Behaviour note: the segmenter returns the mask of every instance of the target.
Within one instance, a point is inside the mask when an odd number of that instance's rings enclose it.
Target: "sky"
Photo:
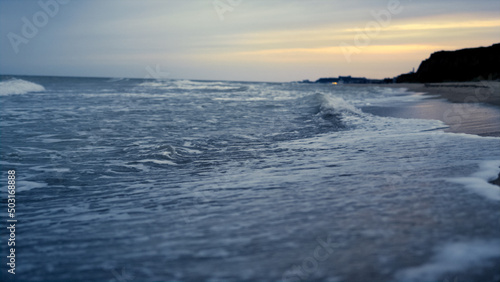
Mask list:
[[[373,78],[393,77],[417,69],[421,61],[429,57],[432,52],[490,45],[500,42],[500,0],[301,0],[54,0],[0,0],[0,74],[81,76],[254,81],[292,81],[349,75]]]

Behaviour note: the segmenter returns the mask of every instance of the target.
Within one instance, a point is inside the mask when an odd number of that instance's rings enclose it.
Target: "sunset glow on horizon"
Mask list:
[[[225,0],[214,1],[75,1],[61,6],[57,14],[49,19],[33,38],[26,39],[27,43],[12,42],[10,34],[22,35],[23,17],[29,20],[41,9],[36,1],[0,1],[1,20],[0,69],[1,74],[32,74],[91,76],[145,77],[145,67],[158,65],[174,78],[220,80],[289,81],[341,75],[365,76],[372,78],[392,77],[418,67],[420,62],[435,51],[487,46],[500,42],[500,1],[494,1],[421,1],[351,1],[347,3],[340,1],[235,1],[233,7]]]

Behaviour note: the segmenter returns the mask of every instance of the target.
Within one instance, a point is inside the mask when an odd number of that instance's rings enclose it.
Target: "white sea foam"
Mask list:
[[[141,160],[138,162],[145,163],[153,163],[163,165],[163,164],[170,165],[178,165],[175,162],[167,160],[148,159],[143,159],[145,160]]]
[[[322,112],[331,111],[329,110],[334,110],[337,112],[342,112],[355,113],[360,114],[362,110],[360,110],[351,104],[340,97],[334,97],[321,94],[318,98],[321,102],[320,108]]]
[[[305,107],[311,108],[314,114],[322,114],[333,113],[337,114],[344,113],[353,113],[360,114],[362,110],[360,110],[350,103],[341,97],[336,97],[329,95],[321,93],[315,93],[317,94],[308,95],[298,99],[297,103],[301,104]]]
[[[236,84],[232,83],[230,84],[223,82],[200,81],[182,80],[170,80],[162,81],[157,80],[153,81],[147,81],[140,84],[139,86],[149,88],[162,89],[166,90],[171,89],[194,90],[207,90],[222,91],[237,90],[241,88],[241,85]]]
[[[32,92],[41,92],[45,91],[45,88],[41,85],[31,82],[20,79],[11,79],[9,80],[0,82],[0,96],[19,94],[24,94]]]
[[[448,179],[447,180],[451,182],[458,183],[463,185],[467,188],[489,199],[500,201],[500,187],[495,185],[488,182],[494,180],[498,177],[500,170],[500,161],[485,161],[480,164],[480,171],[473,174],[469,177],[463,177]]]
[[[16,137],[3,140],[5,168],[18,168],[20,175],[19,187],[38,200],[22,202],[23,217],[33,219],[29,223],[31,246],[23,263],[32,266],[25,274],[40,280],[48,275],[45,266],[38,266],[39,258],[48,251],[37,246],[64,245],[53,258],[68,256],[68,249],[79,256],[78,262],[68,264],[68,268],[78,268],[80,264],[96,269],[110,256],[124,258],[115,265],[125,265],[127,260],[140,260],[150,255],[148,250],[120,250],[102,238],[119,238],[125,244],[141,243],[156,246],[154,251],[168,256],[179,280],[194,280],[202,276],[212,280],[278,280],[285,269],[276,265],[277,259],[283,266],[317,267],[317,271],[306,279],[332,280],[342,268],[342,279],[379,280],[398,273],[403,278],[423,280],[418,276],[435,277],[447,271],[454,271],[451,263],[459,263],[473,280],[474,269],[485,269],[485,276],[495,272],[489,266],[493,261],[481,243],[467,242],[476,239],[489,246],[498,227],[498,217],[491,209],[496,202],[487,202],[458,184],[443,185],[443,177],[450,177],[457,170],[475,172],[479,160],[500,160],[497,151],[498,139],[446,133],[434,129],[444,127],[441,121],[381,117],[358,110],[364,98],[403,99],[399,92],[364,90],[357,94],[358,88],[252,83],[204,83],[213,88],[227,86],[249,90],[226,91],[163,89],[177,86],[169,80],[155,82],[159,87],[139,85],[142,81],[119,83],[96,82],[75,84],[73,79],[60,79],[57,92],[48,91],[35,103],[16,95],[0,97],[19,106],[2,113],[2,120],[17,123],[11,126],[1,125],[3,131],[17,127]],[[255,249],[264,249],[276,254],[269,258],[256,251],[230,254],[238,263],[216,274],[210,264],[192,271],[183,271],[182,265],[210,256],[228,257],[223,250],[246,250],[249,242],[255,242]],[[325,230],[331,230],[331,240],[335,255],[344,258],[333,268],[311,256],[305,260],[303,254],[313,254],[317,236],[324,239]],[[460,241],[482,254],[474,254],[475,260],[455,259],[448,254],[460,247],[433,248]],[[391,263],[405,260],[411,234],[419,234],[412,246],[427,256],[411,264]],[[376,242],[373,252],[381,253],[380,257],[366,257],[360,248],[367,239]],[[67,280],[67,271],[54,267],[49,274],[54,279]],[[150,261],[144,271],[162,268],[161,262]],[[478,237],[466,239],[475,230],[466,230],[465,222],[472,222]],[[81,278],[87,280],[99,279],[99,274],[88,272]],[[162,273],[148,275],[151,280],[163,280]],[[88,245],[99,250],[99,256],[92,255]],[[55,225],[53,233],[45,232],[48,225]],[[184,81],[186,87],[203,85]],[[450,189],[465,190],[465,193],[450,193]],[[359,269],[372,269],[372,273],[362,274]],[[308,238],[301,235],[304,229],[312,235]],[[215,98],[229,98],[232,102],[222,102]],[[260,269],[256,272],[245,272],[245,268]],[[158,238],[170,244],[157,245]],[[270,223],[262,228],[262,218]],[[113,89],[102,94],[100,88]],[[447,200],[446,205],[433,205]],[[468,201],[472,194],[476,201]]]
[[[147,81],[140,84],[139,85],[139,86],[144,87],[152,87],[150,88],[159,87],[163,87],[169,85],[165,82],[159,81]]]
[[[189,154],[202,154],[202,151],[194,149],[187,148],[185,147],[181,147],[183,148],[179,148],[179,150],[185,152]]]
[[[450,243],[438,248],[435,255],[428,263],[418,266],[401,270],[396,275],[396,280],[401,281],[436,281],[443,275],[451,273],[464,272],[472,268],[480,267],[493,258],[500,257],[500,240],[487,241],[479,240],[474,240],[466,242]]]
[[[22,192],[27,191],[38,188],[42,188],[47,187],[47,183],[42,183],[30,181],[17,181],[16,184],[16,191],[18,192]]]
[[[229,97],[216,97],[218,98],[213,98],[213,100],[226,101],[270,101],[274,100],[272,98],[258,97],[252,97],[248,98],[240,97],[233,98]]]

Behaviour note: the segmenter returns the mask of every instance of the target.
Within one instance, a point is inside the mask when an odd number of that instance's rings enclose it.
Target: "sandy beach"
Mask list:
[[[402,105],[396,105],[383,108],[375,108],[368,107],[364,110],[373,114],[406,118],[432,119],[441,120],[449,126],[445,131],[459,133],[475,134],[481,136],[500,136],[500,82],[492,81],[483,81],[479,82],[453,83],[442,83],[420,84],[416,83],[400,84],[372,85],[380,87],[404,88],[409,91],[418,93],[420,95],[427,95],[428,99],[415,103],[410,103]],[[348,84],[349,86],[358,87],[367,86],[366,84]]]
[[[494,81],[483,81],[479,82],[469,82],[459,83],[455,82],[447,83],[431,83],[425,84],[413,83],[391,84],[385,85],[383,86],[400,88],[401,87],[406,88],[410,91],[415,92],[423,92],[432,95],[438,95],[454,103],[486,103],[500,106],[500,82]]]
[[[399,88],[405,88],[409,91],[418,93],[429,96],[429,98],[415,104],[400,105],[392,107],[381,108],[369,107],[363,110],[379,115],[405,118],[436,119],[444,122],[450,127],[444,130],[448,132],[472,134],[483,136],[491,136],[500,137],[500,82],[484,81],[483,82],[461,83],[405,84],[387,84],[382,87]],[[497,179],[490,182],[491,183],[500,186],[500,174]]]

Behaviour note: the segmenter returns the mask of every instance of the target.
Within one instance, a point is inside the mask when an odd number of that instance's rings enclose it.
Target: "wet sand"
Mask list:
[[[407,103],[385,107],[364,107],[363,111],[378,115],[405,118],[432,119],[441,120],[449,126],[445,131],[450,132],[472,134],[482,136],[491,136],[500,137],[500,82],[487,82],[469,83],[447,83],[425,84],[401,84],[373,85],[373,86],[397,88],[404,88],[411,92],[415,92],[419,95],[425,95],[429,97],[422,101],[415,103]],[[500,173],[498,179],[489,182],[500,187]]]
[[[417,83],[393,84],[383,85],[388,87],[405,88],[413,92],[421,92],[433,95],[437,95],[448,100],[448,101],[456,103],[485,103],[500,106],[500,82],[494,81],[483,81],[479,82],[449,83],[435,83],[421,84]]]
[[[428,98],[416,103],[405,103],[383,107],[365,107],[363,110],[370,113],[385,116],[389,116],[405,118],[434,119],[444,121],[449,127],[445,131],[457,133],[462,133],[473,134],[481,136],[495,136],[500,137],[500,82],[484,81],[486,82],[456,83],[408,84],[395,84],[373,85],[372,86],[396,88],[404,88],[411,92],[415,92],[419,95],[426,95]],[[353,85],[348,86],[360,87],[369,85],[363,84]]]

